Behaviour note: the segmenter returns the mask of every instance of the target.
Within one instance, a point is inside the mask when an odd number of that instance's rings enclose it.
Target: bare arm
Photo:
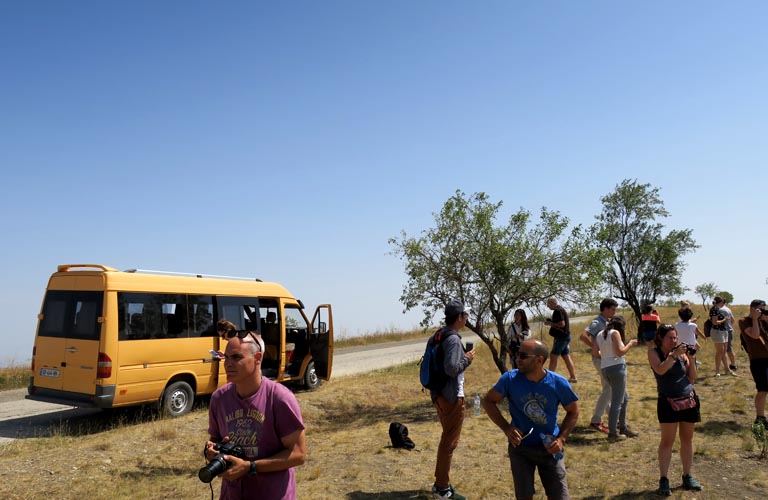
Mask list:
[[[497,405],[503,400],[502,394],[491,388],[481,401],[482,407],[493,423],[503,431],[511,445],[515,447],[520,444],[523,435],[521,431],[510,423],[506,421]]]
[[[624,356],[631,348],[637,344],[637,339],[632,339],[625,345],[621,339],[620,333],[616,330],[612,330],[611,334],[612,338],[613,347],[618,356]]]
[[[596,339],[592,340],[592,338],[590,343],[591,347],[592,355],[594,357],[599,357],[601,356],[598,343]],[[587,333],[587,334],[590,338],[592,336]]]
[[[680,350],[684,347],[683,344],[679,344],[664,360],[661,360],[655,349],[648,349],[647,353],[648,357],[649,363],[654,372],[660,375],[664,375],[674,364],[676,360],[676,356],[680,355]]]
[[[565,407],[566,415],[560,427],[560,433],[546,449],[549,453],[554,454],[558,453],[564,449],[564,444],[575,427],[578,420],[579,410],[577,401],[575,401]]]
[[[589,347],[592,347],[593,343],[593,339],[590,333],[586,330],[584,330],[581,334],[579,338],[580,341]],[[593,356],[597,356],[593,352]]]
[[[271,456],[258,460],[254,460],[257,472],[271,472],[285,470],[295,466],[301,465],[305,462],[306,454],[306,446],[305,433],[304,429],[300,429],[280,439],[284,449]],[[250,461],[237,458],[232,456],[224,455],[224,459],[232,463],[221,475],[222,478],[232,481],[246,476],[250,470]]]

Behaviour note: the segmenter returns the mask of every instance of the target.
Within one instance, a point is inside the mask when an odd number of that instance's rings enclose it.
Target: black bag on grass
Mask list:
[[[406,426],[397,422],[391,422],[389,429],[389,434],[393,448],[404,448],[410,450],[415,448],[415,444],[408,436],[408,430]]]

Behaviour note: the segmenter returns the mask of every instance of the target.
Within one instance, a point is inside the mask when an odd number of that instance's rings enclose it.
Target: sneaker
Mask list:
[[[450,485],[446,488],[442,489],[438,489],[434,484],[432,488],[432,493],[434,498],[440,500],[467,500],[466,497],[455,492],[452,486]]]
[[[685,490],[702,491],[702,485],[697,481],[689,474],[682,476],[682,486]]]
[[[569,381],[571,383],[577,383],[578,381],[578,379],[576,378],[570,378]]]
[[[667,477],[661,477],[659,480],[659,487],[656,491],[657,494],[661,496],[671,496],[671,490],[669,481]]]
[[[722,375],[719,373],[715,373],[715,377],[719,377]]]
[[[607,437],[608,441],[611,442],[616,442],[620,441],[625,440],[627,439],[627,435],[623,434],[611,434],[609,433]]]
[[[601,422],[597,423],[590,423],[589,426],[592,429],[594,429],[607,434],[609,433],[609,429]]]
[[[735,365],[729,365],[729,369],[732,371],[736,371],[737,370],[737,366]]]
[[[624,435],[629,438],[639,437],[639,432],[634,431],[627,426],[627,427],[624,428],[620,430],[620,434]]]
[[[731,370],[729,370],[729,375],[734,376],[738,376],[736,372]]]
[[[762,423],[765,429],[768,430],[768,421],[765,416],[757,416],[754,422],[754,424]]]

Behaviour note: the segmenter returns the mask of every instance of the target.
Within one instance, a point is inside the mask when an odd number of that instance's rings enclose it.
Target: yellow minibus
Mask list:
[[[250,279],[135,270],[120,271],[104,265],[86,264],[61,265],[50,278],[40,312],[32,357],[32,372],[27,399],[84,407],[109,408],[154,403],[167,415],[180,416],[190,411],[196,396],[208,395],[227,382],[223,363],[209,351],[224,350],[224,342],[217,335],[216,324],[221,318],[230,321],[239,329],[260,333],[265,343],[262,374],[278,382],[299,382],[311,390],[330,378],[333,354],[333,324],[331,304],[318,305],[311,322],[304,313],[304,305],[279,284]]]

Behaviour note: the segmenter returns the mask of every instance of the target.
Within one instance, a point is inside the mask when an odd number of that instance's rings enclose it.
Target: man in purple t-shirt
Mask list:
[[[222,482],[220,500],[296,500],[296,487],[293,467],[303,464],[306,456],[305,428],[298,403],[293,393],[284,386],[261,376],[261,365],[264,348],[263,340],[249,331],[243,338],[235,336],[228,341],[224,360],[228,383],[213,393],[209,409],[209,429],[210,439],[206,445],[206,459],[211,460],[218,452],[212,448],[215,442],[227,441],[242,445],[247,459],[242,459],[226,455],[222,457],[232,464],[221,474]]]

